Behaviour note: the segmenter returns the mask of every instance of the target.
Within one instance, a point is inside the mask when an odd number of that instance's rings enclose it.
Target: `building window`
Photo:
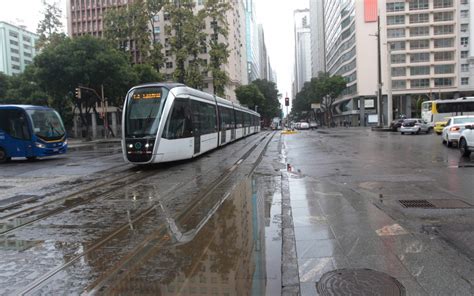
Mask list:
[[[434,73],[437,74],[450,74],[454,73],[454,65],[435,65],[434,68]]]
[[[436,8],[444,8],[453,7],[453,0],[434,0],[433,3],[433,7]]]
[[[430,66],[420,66],[418,67],[410,67],[410,75],[413,76],[426,75],[430,75]]]
[[[409,3],[409,10],[424,10],[429,8],[429,1],[427,0],[411,0]]]
[[[427,26],[425,27],[416,27],[410,28],[410,37],[423,36],[428,36],[429,34],[429,27]]]
[[[468,51],[461,51],[461,58],[468,58]]]
[[[454,15],[453,12],[436,12],[438,13],[434,13],[434,20],[435,22],[452,21],[454,19]]]
[[[15,62],[18,62],[19,64],[20,60],[18,57],[13,56],[11,56],[11,60]]]
[[[461,37],[460,39],[462,47],[463,46],[467,46],[469,42],[468,37]]]
[[[454,30],[454,26],[452,25],[445,25],[441,26],[434,26],[434,35],[438,35],[453,34]]]
[[[171,50],[166,50],[165,52],[165,56],[171,56],[172,54],[171,55]]]
[[[153,16],[153,18],[154,22],[158,22],[160,20],[159,15],[157,15]]]
[[[400,76],[406,76],[406,68],[404,67],[393,67],[395,68],[391,68],[391,76],[395,77]]]
[[[467,24],[461,24],[461,32],[466,33],[469,31],[469,25]]]
[[[171,62],[166,62],[166,68],[168,69],[173,68],[173,63]]]
[[[397,41],[395,42],[390,42],[390,49],[393,51],[401,50],[405,50],[405,41]]]
[[[411,88],[428,88],[430,85],[430,80],[428,79],[414,79],[410,81],[410,84]]]
[[[428,13],[425,13],[421,14],[416,14],[410,15],[409,20],[410,24],[417,23],[424,23],[429,22],[429,15]]]
[[[27,36],[23,36],[22,38],[24,42],[26,42],[30,43],[31,41],[31,37]]]
[[[406,55],[404,54],[395,54],[391,55],[391,63],[394,64],[405,63],[406,61]]]
[[[428,39],[424,39],[422,40],[414,40],[410,41],[410,49],[414,50],[415,49],[424,49],[429,48],[430,44],[430,41]]]
[[[469,16],[469,11],[467,10],[461,10],[460,13],[460,17],[463,18],[468,18]]]
[[[164,16],[164,21],[169,21],[170,20],[170,16],[168,12],[167,14],[165,11]]]
[[[442,48],[453,47],[454,45],[454,38],[444,38],[442,39],[435,39],[434,42],[434,47],[437,48]]]
[[[405,3],[403,2],[396,2],[394,3],[387,3],[386,6],[387,12],[393,12],[404,11],[405,9]]]
[[[9,41],[11,45],[13,45],[17,46],[20,44],[18,42],[14,40],[11,40]]]
[[[435,87],[442,86],[452,86],[453,84],[453,79],[451,78],[435,78],[434,81]]]
[[[461,80],[461,85],[468,85],[469,83],[469,78],[467,77],[462,77]]]
[[[396,38],[405,37],[405,30],[404,28],[400,28],[398,29],[388,29],[387,32],[387,37],[390,38]]]
[[[19,54],[19,50],[14,48],[11,48],[11,53],[18,54]]]
[[[160,26],[156,26],[155,28],[154,26],[154,33],[157,34],[158,33],[159,35],[160,31],[161,33]]]
[[[25,52],[24,55],[26,57],[32,58],[30,57],[32,57],[31,53],[29,53]]]
[[[448,51],[450,52],[435,52],[434,55],[434,60],[437,61],[449,61],[454,60],[454,52],[452,51]]]
[[[430,60],[430,53],[424,52],[422,53],[414,53],[410,54],[410,62],[414,63],[423,62],[429,62]]]
[[[461,0],[461,4],[469,4],[469,0]]]
[[[403,15],[396,15],[394,16],[387,16],[387,25],[396,25],[405,24],[405,16]]]
[[[469,72],[469,64],[461,64],[461,72]]]
[[[406,80],[392,80],[392,88],[395,89],[405,89],[406,87]]]
[[[15,70],[20,70],[20,66],[18,65],[12,65],[12,69]]]
[[[11,31],[9,31],[9,36],[14,38],[18,38],[18,36],[19,36],[17,32]]]

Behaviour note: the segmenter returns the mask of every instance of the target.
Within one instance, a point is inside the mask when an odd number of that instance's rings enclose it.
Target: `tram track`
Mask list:
[[[159,205],[154,204],[136,214],[134,218],[113,230],[105,237],[87,248],[84,252],[76,255],[65,263],[51,270],[25,287],[19,294],[23,295],[32,293],[36,291],[60,272],[66,269],[85,256],[94,252],[111,241],[123,232],[130,230],[130,226],[138,223],[143,220],[156,211]],[[197,198],[183,208],[178,214],[176,220],[184,222],[191,218],[193,213],[205,200],[209,196],[220,186],[230,178],[235,171],[237,167],[249,157],[261,143],[267,140],[261,153],[262,154],[275,133],[265,133],[262,137],[258,137],[253,145],[236,161],[224,170],[217,178],[206,184],[205,188],[196,194]],[[162,232],[167,229],[165,224],[161,224],[157,228],[151,235],[147,235],[132,251],[125,255],[110,271],[105,273],[105,277],[100,278],[94,283],[89,292],[97,291],[102,287],[106,286],[111,277],[120,273],[121,268],[131,262],[142,262],[137,258],[143,258],[143,256],[149,252],[148,248],[154,246],[153,241],[157,238],[157,234]],[[189,181],[183,181],[167,191],[167,195],[173,192],[177,188],[181,188],[183,183],[189,183]],[[250,170],[254,170],[257,164],[253,164]],[[261,159],[261,155],[257,158]]]
[[[21,219],[26,221],[15,225],[3,231],[0,231],[0,237],[11,234],[34,223],[47,219],[56,215],[86,204],[94,200],[101,199],[101,198],[106,199],[113,193],[122,189],[138,181],[141,181],[164,172],[161,170],[152,170],[146,169],[144,170],[135,171],[97,184],[97,183],[84,189],[56,199],[3,216],[0,219],[0,223],[6,224],[10,220],[17,218],[21,215],[26,215],[29,213],[34,213],[34,211],[44,209],[51,205],[56,207],[43,214],[39,214],[38,217],[28,219],[28,217]],[[179,188],[179,187],[189,182],[188,180],[174,185]],[[125,179],[128,181],[123,184],[116,184]],[[101,189],[108,186],[114,186],[104,191]],[[89,195],[89,198],[81,198],[85,195]],[[160,164],[157,166],[168,166],[165,164]],[[195,181],[201,177],[196,177]],[[203,175],[204,175],[209,172],[204,172]],[[113,173],[107,177],[113,176]],[[215,169],[211,168],[210,171]],[[62,204],[67,203],[67,205]]]

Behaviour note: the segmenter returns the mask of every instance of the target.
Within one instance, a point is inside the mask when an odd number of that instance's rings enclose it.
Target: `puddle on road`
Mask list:
[[[175,221],[172,217],[168,216],[166,207],[161,207],[168,223],[167,240],[163,240],[144,255],[144,261],[137,266],[135,262],[120,271],[102,287],[90,287],[100,293],[104,292],[116,294],[136,294],[149,293],[159,295],[173,294],[232,295],[264,295],[268,281],[266,277],[269,272],[266,263],[266,236],[268,215],[263,197],[256,194],[250,179],[238,185],[228,197],[221,195],[212,199],[213,207],[207,202],[190,216]]]

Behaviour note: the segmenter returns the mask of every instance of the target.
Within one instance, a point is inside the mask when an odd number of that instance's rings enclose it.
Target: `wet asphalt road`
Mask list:
[[[64,156],[35,162],[15,161],[0,168],[0,294],[80,294],[84,292],[103,294],[200,295],[318,295],[316,285],[325,273],[334,270],[367,268],[384,273],[399,280],[408,295],[474,295],[474,211],[471,207],[459,208],[459,200],[474,206],[474,159],[463,159],[457,150],[444,147],[437,135],[402,136],[397,133],[376,133],[366,129],[351,128],[302,131],[291,136],[262,132],[192,161],[138,168],[123,163],[118,143],[77,146]],[[448,208],[434,209],[404,208],[398,201],[402,200],[448,200]]]

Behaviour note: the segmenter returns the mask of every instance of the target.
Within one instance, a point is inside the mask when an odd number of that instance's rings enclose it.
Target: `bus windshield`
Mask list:
[[[168,94],[168,90],[166,88],[158,87],[147,87],[143,88],[139,88],[132,91],[129,95],[127,102],[127,108],[125,122],[125,136],[129,138],[146,137],[156,137],[157,132],[162,111],[162,103]]]
[[[52,110],[44,110],[28,109],[27,112],[31,120],[33,129],[33,133],[40,138],[46,141],[50,141],[59,140],[64,137],[65,133],[65,129],[62,121],[59,115],[56,111]]]

